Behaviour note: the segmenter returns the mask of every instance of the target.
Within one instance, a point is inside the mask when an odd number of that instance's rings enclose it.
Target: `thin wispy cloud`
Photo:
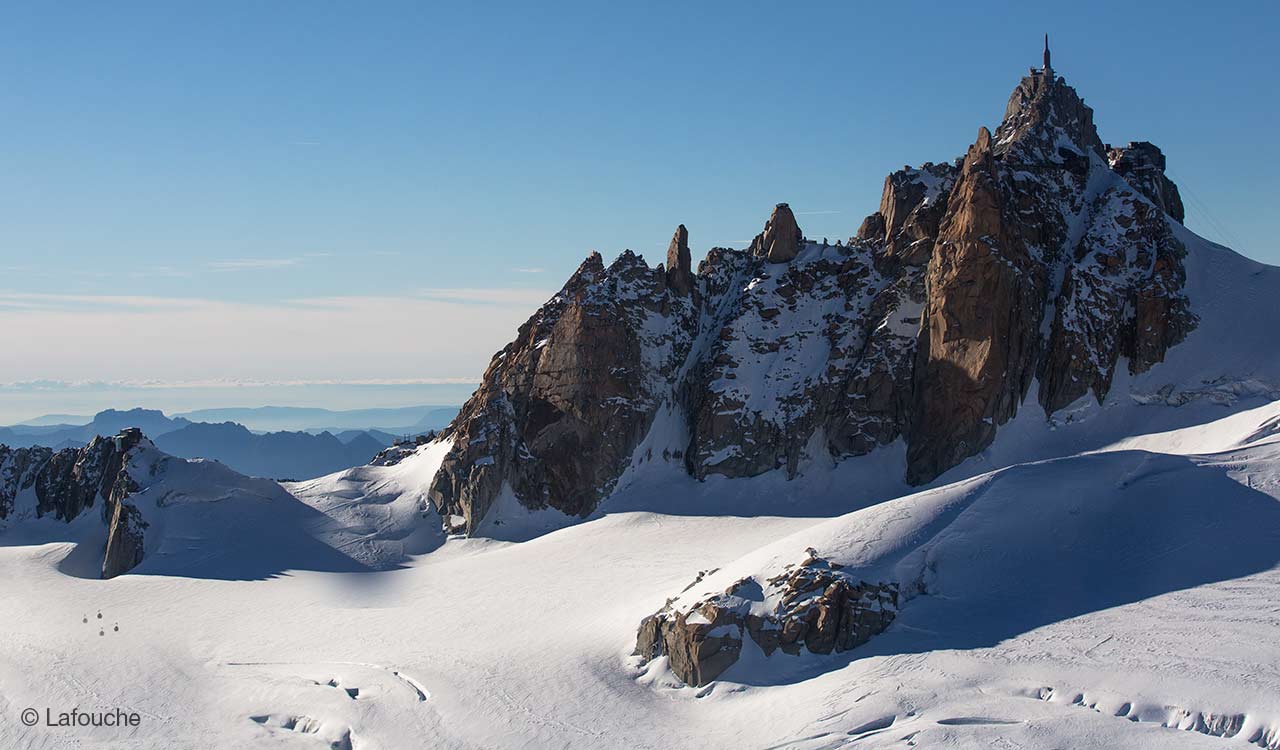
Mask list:
[[[246,259],[236,259],[217,261],[211,261],[206,264],[207,268],[217,271],[271,270],[295,266],[301,262],[299,258],[248,258]]]
[[[465,304],[515,305],[527,305],[530,312],[551,297],[552,292],[542,289],[500,288],[426,288],[418,290],[418,296],[426,300]]]
[[[297,140],[292,141],[288,141],[288,145],[309,147],[320,146],[322,142],[315,141]]]
[[[812,211],[799,211],[795,212],[795,215],[825,215],[842,214],[846,211],[838,210],[816,210]]]
[[[111,295],[60,294],[0,292],[0,309],[45,311],[52,310],[69,311],[88,310],[105,311],[154,310],[169,310],[193,308],[209,303],[201,300],[147,296]]]
[[[28,293],[0,290],[0,351],[7,353],[2,381],[28,390],[60,388],[62,383],[103,382],[158,388],[211,381],[251,384],[261,383],[402,385],[475,382],[496,350],[510,340],[511,332],[551,295],[546,290],[511,288],[430,288],[402,294],[259,300]]]
[[[480,382],[477,377],[437,377],[433,378],[285,379],[214,378],[183,380],[135,379],[70,381],[60,380],[34,380],[7,382],[0,382],[0,392],[63,391],[92,390],[134,390],[238,388],[299,387],[320,386],[404,386],[427,385],[471,385]]]
[[[131,270],[125,274],[131,278],[185,278],[193,275],[192,271],[169,266],[150,266]]]
[[[545,272],[545,268],[515,268],[513,269],[516,273],[529,274],[539,274]]]

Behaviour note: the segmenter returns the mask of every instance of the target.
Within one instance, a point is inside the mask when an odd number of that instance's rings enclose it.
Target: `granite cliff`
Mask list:
[[[433,505],[460,530],[472,532],[504,492],[524,506],[586,516],[608,495],[659,417],[678,426],[678,437],[661,450],[695,477],[748,477],[779,469],[794,477],[804,458],[824,454],[839,462],[900,440],[906,444],[905,479],[922,484],[981,451],[1031,397],[1050,415],[1082,398],[1105,399],[1118,366],[1137,374],[1153,366],[1197,324],[1184,291],[1183,247],[1171,227],[1184,218],[1176,187],[1163,173],[1164,156],[1148,143],[1110,150],[1098,136],[1091,108],[1052,69],[1036,69],[1019,83],[994,134],[983,127],[963,158],[905,168],[886,177],[880,207],[847,243],[807,240],[788,204],[779,203],[748,249],[712,248],[693,272],[686,226],[677,227],[664,264],[654,268],[629,250],[608,265],[595,252],[492,360],[480,387],[441,437],[452,445],[427,493]]]

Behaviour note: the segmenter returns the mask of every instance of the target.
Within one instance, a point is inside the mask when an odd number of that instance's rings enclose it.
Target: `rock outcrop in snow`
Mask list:
[[[1280,522],[1272,476],[1280,456],[1280,401],[1212,422],[1124,440],[1102,451],[1016,465],[881,503],[818,524],[700,574],[638,625],[635,653],[646,663],[664,656],[663,666],[684,684],[698,686],[718,678],[756,683],[803,667],[786,663],[786,657],[808,652],[826,654],[857,648],[883,632],[893,654],[909,643],[942,650],[994,644],[1045,625],[1215,581],[1227,581],[1274,568],[1280,556],[1273,544]]]
[[[665,268],[653,269],[629,250],[607,267],[595,253],[492,361],[481,385],[443,436],[453,442],[428,492],[441,515],[461,517],[473,532],[499,494],[509,489],[524,506],[586,515],[611,491],[660,413],[676,415],[678,439],[657,449],[697,478],[752,476],[781,468],[794,477],[805,458],[849,459],[901,439],[908,446],[904,476],[912,483],[924,483],[988,446],[1001,425],[1013,418],[1036,382],[1038,401],[1049,415],[1086,396],[1104,399],[1122,359],[1132,375],[1151,368],[1197,324],[1184,290],[1183,247],[1170,225],[1182,215],[1158,151],[1137,143],[1109,160],[1087,105],[1059,76],[1037,72],[1023,79],[1010,98],[1003,123],[993,134],[983,127],[963,160],[900,170],[886,177],[881,204],[847,245],[805,240],[791,209],[782,202],[747,250],[713,248],[693,275],[688,269],[688,233],[681,224],[672,240]]]
[[[804,649],[817,655],[853,649],[886,629],[896,615],[900,590],[897,583],[872,584],[850,577],[841,570],[842,565],[820,558],[812,549],[804,563],[786,565],[783,571],[762,581],[749,577],[738,580],[721,594],[680,606],[678,598],[640,624],[635,653],[647,661],[666,655],[671,671],[687,685],[702,686],[713,680],[739,659],[746,636],[767,656],[778,650],[796,656]]]

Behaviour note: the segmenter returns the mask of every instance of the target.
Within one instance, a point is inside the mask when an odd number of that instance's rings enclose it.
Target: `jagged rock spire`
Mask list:
[[[756,237],[752,244],[751,250],[754,255],[763,256],[771,263],[790,262],[798,253],[803,236],[792,211],[787,203],[778,203],[765,226],[764,232]]]
[[[691,257],[688,242],[688,232],[684,225],[680,224],[675,231],[667,252],[666,263],[666,282],[669,289],[681,296],[689,295],[693,287],[693,276],[691,270]]]
[[[453,442],[427,494],[442,517],[461,516],[472,533],[506,487],[526,506],[586,516],[610,493],[666,403],[684,410],[687,432],[645,454],[681,465],[695,478],[753,476],[780,468],[795,476],[820,430],[827,454],[837,459],[861,455],[904,439],[907,481],[925,483],[986,448],[1039,382],[1039,405],[1050,415],[1092,393],[1101,404],[1121,361],[1136,375],[1157,362],[1196,325],[1185,292],[1182,248],[1160,211],[1135,193],[1136,187],[1171,203],[1156,150],[1135,145],[1113,156],[1113,169],[1133,177],[1134,186],[1108,167],[1090,109],[1066,81],[1033,68],[1011,95],[1004,120],[994,133],[984,128],[960,162],[903,169],[887,179],[880,208],[863,226],[852,248],[820,253],[783,269],[799,255],[804,237],[788,204],[779,204],[748,250],[711,249],[687,297],[679,297],[688,267],[688,231],[678,227],[669,246],[666,273],[655,273],[630,252],[605,269],[598,254],[590,257],[561,292],[537,311],[489,366],[484,381],[443,436]],[[810,346],[799,330],[821,335],[824,346]],[[765,399],[755,384],[769,382]]]

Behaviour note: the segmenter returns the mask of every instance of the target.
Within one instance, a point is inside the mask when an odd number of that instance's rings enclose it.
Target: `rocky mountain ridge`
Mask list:
[[[16,448],[0,445],[0,521],[15,517],[51,517],[67,524],[88,513],[97,505],[108,531],[106,550],[101,569],[102,578],[111,578],[129,570],[141,561],[146,523],[128,497],[139,488],[129,470],[131,452],[146,440],[139,428],[126,428],[113,437],[95,436],[84,448],[68,448],[57,451],[42,447]]]
[[[58,538],[66,538],[94,548],[82,558],[94,560],[92,571],[77,563],[77,574],[112,578],[132,570],[155,552],[172,559],[176,551],[187,554],[209,542],[205,559],[219,555],[253,555],[259,551],[240,549],[241,542],[262,514],[275,510],[274,521],[287,525],[265,530],[282,549],[306,534],[288,524],[303,523],[289,516],[313,514],[272,481],[242,476],[216,461],[183,459],[163,453],[137,428],[127,428],[113,436],[95,436],[86,446],[55,451],[45,447],[16,448],[0,445],[0,527],[44,527]],[[93,530],[95,512],[106,534]],[[170,531],[168,550],[162,546]],[[346,560],[328,554],[341,565]],[[319,546],[307,537],[309,547]]]
[[[1176,187],[1163,173],[1163,156],[1149,143],[1108,150],[1097,134],[1092,111],[1061,76],[1036,70],[1017,85],[995,134],[983,127],[964,158],[900,170],[886,177],[881,204],[847,244],[806,241],[788,204],[780,204],[747,250],[713,248],[693,274],[685,226],[677,227],[665,264],[653,269],[629,250],[607,267],[595,252],[492,361],[480,387],[442,436],[454,442],[428,492],[443,517],[458,516],[472,532],[499,495],[509,490],[522,505],[584,515],[608,494],[660,413],[675,415],[679,436],[662,450],[694,476],[745,477],[781,468],[794,477],[803,459],[824,454],[841,461],[902,439],[907,445],[906,480],[923,484],[985,448],[1036,387],[1035,397],[1049,416],[1083,397],[1105,398],[1118,365],[1138,374],[1158,363],[1197,324],[1184,288],[1183,248],[1170,226],[1183,218]]]

